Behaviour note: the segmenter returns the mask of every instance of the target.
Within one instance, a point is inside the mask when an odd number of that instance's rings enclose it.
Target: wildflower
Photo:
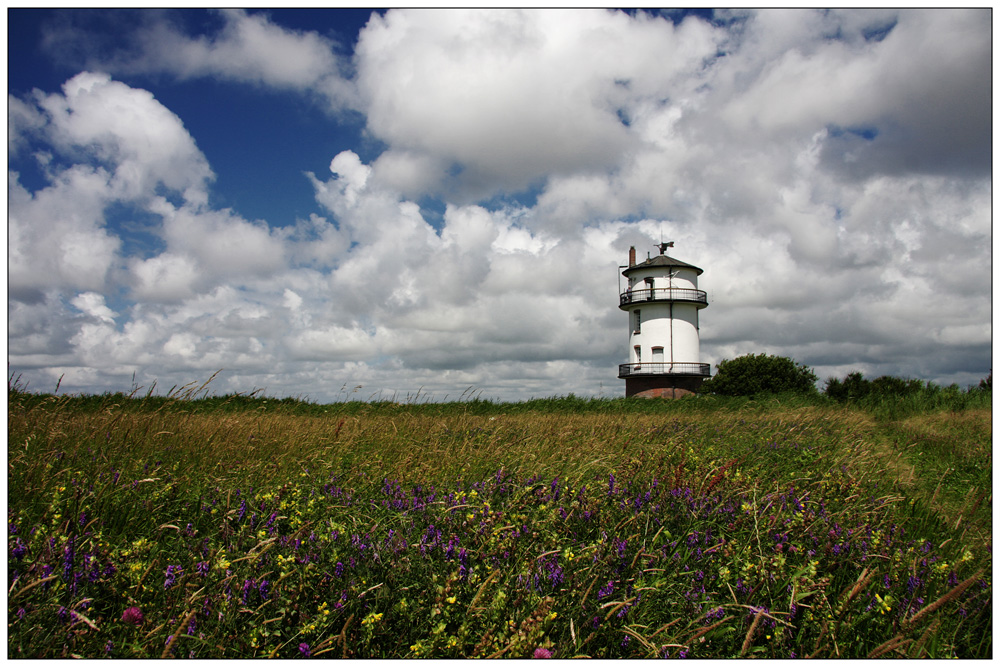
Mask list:
[[[175,584],[177,575],[182,573],[180,566],[168,565],[165,575],[164,589],[168,589]]]
[[[305,657],[310,657],[310,647],[308,643],[303,643],[299,644],[298,648],[300,653]]]
[[[122,620],[127,623],[138,626],[143,622],[144,616],[141,610],[137,607],[133,606],[126,609],[123,613]]]
[[[105,652],[106,654],[110,654],[114,649],[114,643],[110,640],[109,639],[105,646]]]
[[[15,545],[11,552],[14,558],[18,560],[21,560],[27,552],[27,547],[22,541],[20,537],[16,537],[15,540]]]
[[[547,648],[539,647],[535,649],[532,657],[535,659],[549,659],[553,656]]]
[[[64,559],[63,578],[68,580],[72,573],[74,562],[74,536],[71,535],[64,552]]]

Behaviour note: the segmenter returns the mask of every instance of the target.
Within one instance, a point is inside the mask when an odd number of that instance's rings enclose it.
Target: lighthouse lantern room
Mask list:
[[[709,374],[710,365],[700,363],[699,312],[708,305],[706,292],[698,289],[697,280],[703,269],[665,255],[666,249],[673,246],[673,242],[657,244],[660,254],[637,264],[634,246],[630,248],[628,265],[622,273],[628,282],[625,291],[620,293],[620,308],[629,314],[629,363],[619,365],[618,377],[626,380],[626,396],[674,398],[695,393]]]

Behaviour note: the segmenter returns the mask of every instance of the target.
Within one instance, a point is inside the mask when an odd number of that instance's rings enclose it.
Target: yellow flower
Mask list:
[[[457,597],[456,596],[452,596],[447,598],[446,597],[446,602],[450,603],[448,604],[453,604],[457,601]]]

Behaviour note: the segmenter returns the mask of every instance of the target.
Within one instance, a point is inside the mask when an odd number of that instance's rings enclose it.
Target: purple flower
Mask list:
[[[180,566],[168,565],[165,575],[164,589],[168,589],[175,584],[177,575],[182,573]]]
[[[305,657],[310,657],[310,647],[308,643],[303,643],[299,644],[298,648],[300,653]]]
[[[137,607],[133,606],[128,608],[123,612],[122,619],[125,622],[134,625],[139,625],[143,622],[144,618],[142,611]]]
[[[532,657],[535,659],[548,659],[552,658],[552,654],[547,648],[539,647],[535,649]]]
[[[69,540],[64,552],[63,575],[64,579],[69,579],[72,573],[74,562],[74,536],[70,536]]]
[[[105,650],[106,654],[110,654],[114,649],[114,643],[110,640],[106,643],[105,648]]]
[[[27,547],[22,541],[19,536],[15,540],[15,545],[12,550],[12,554],[16,560],[21,560],[27,552]]]

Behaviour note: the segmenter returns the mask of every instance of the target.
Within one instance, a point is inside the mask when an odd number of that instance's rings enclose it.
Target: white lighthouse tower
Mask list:
[[[668,256],[664,253],[674,242],[657,244],[660,254],[637,265],[634,246],[630,248],[628,267],[621,273],[628,281],[625,291],[620,294],[620,308],[629,314],[629,363],[620,365],[618,377],[626,380],[626,396],[674,398],[694,393],[709,375],[710,365],[700,363],[699,311],[708,305],[706,292],[697,289],[697,278],[703,271],[699,268]]]

